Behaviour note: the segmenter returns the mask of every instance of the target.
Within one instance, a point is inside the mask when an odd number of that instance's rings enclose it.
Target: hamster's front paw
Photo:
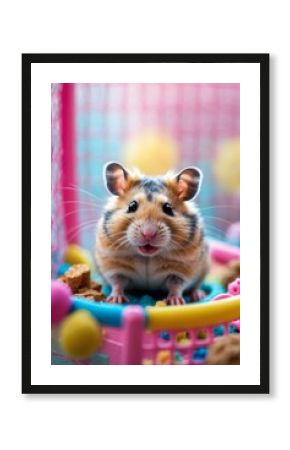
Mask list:
[[[166,300],[167,305],[181,305],[185,304],[185,301],[182,296],[178,295],[168,295],[167,299]]]
[[[114,294],[116,295],[111,294],[106,300],[106,302],[115,304],[119,304],[128,303],[128,299],[123,295],[119,294]]]

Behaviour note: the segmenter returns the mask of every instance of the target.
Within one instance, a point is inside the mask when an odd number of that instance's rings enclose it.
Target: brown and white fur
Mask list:
[[[197,288],[207,272],[209,264],[208,249],[204,236],[201,217],[195,204],[189,201],[196,197],[200,188],[202,177],[200,170],[194,167],[188,167],[176,175],[168,174],[163,177],[154,178],[143,176],[138,171],[130,172],[118,163],[113,162],[107,164],[104,169],[104,177],[108,189],[113,195],[106,206],[104,213],[99,221],[97,230],[96,257],[98,266],[104,277],[112,286],[112,292],[107,301],[114,303],[122,303],[127,301],[124,293],[125,289],[141,289],[145,291],[166,290],[167,294],[167,303],[173,305],[185,303],[182,295],[184,290],[191,285]]]

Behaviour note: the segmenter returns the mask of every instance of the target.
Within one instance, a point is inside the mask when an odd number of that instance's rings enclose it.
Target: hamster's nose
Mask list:
[[[157,233],[157,227],[153,224],[144,224],[140,231],[142,236],[145,240],[151,240],[156,237]]]

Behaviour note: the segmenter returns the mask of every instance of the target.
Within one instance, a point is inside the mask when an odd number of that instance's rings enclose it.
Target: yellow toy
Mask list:
[[[189,307],[188,305],[177,306],[173,306],[166,308],[147,307],[148,319],[148,328],[151,330],[177,330],[181,328],[185,328],[188,329],[193,328],[208,327],[216,324],[228,322],[234,320],[240,316],[240,296],[233,296],[233,297],[213,302],[197,304]],[[188,314],[194,312],[194,314]]]
[[[163,174],[169,170],[176,167],[178,160],[178,154],[177,147],[174,141],[167,135],[152,131],[146,131],[132,138],[127,144],[125,148],[125,156],[124,154],[125,164],[130,168],[138,168],[143,174],[155,176]]]
[[[232,140],[227,140],[222,143],[219,149],[219,151],[214,164],[214,172],[217,179],[222,188],[226,191],[230,193],[235,193],[239,191],[240,183],[240,143],[239,139],[230,139]]]
[[[70,244],[67,248],[64,255],[64,262],[70,264],[70,265],[77,264],[86,264],[93,272],[95,269],[91,254],[86,250],[75,244]]]
[[[88,358],[98,351],[102,344],[102,330],[99,324],[91,314],[84,310],[79,310],[69,315],[62,323],[60,330],[59,342],[64,351],[70,356],[74,358]]]

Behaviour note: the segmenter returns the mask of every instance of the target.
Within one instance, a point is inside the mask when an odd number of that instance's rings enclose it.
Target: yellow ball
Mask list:
[[[91,254],[86,250],[75,244],[70,244],[67,248],[64,255],[64,262],[65,262],[72,265],[75,264],[86,264],[93,271],[95,270],[94,265]]]
[[[63,322],[60,329],[59,341],[61,346],[65,353],[74,358],[87,358],[91,356],[100,349],[102,342],[102,330],[100,326],[90,313],[84,310],[80,310],[74,312],[67,317]]]
[[[125,148],[125,164],[130,168],[136,168],[145,174],[154,176],[163,174],[169,170],[175,168],[178,158],[178,151],[175,142],[168,136],[159,132],[147,131],[134,136],[127,144]]]
[[[214,171],[217,179],[222,188],[226,191],[230,193],[235,193],[239,191],[240,183],[240,143],[239,139],[230,139],[223,142],[219,149],[214,166]]]

